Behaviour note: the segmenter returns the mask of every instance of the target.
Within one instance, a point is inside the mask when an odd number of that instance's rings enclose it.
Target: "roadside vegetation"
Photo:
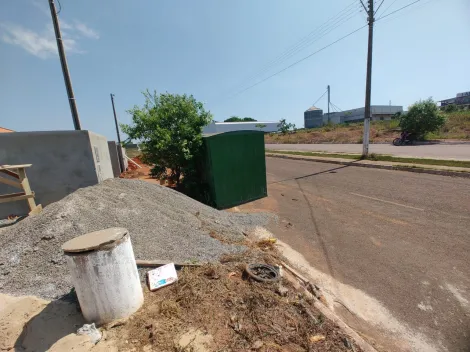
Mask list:
[[[266,134],[265,139],[266,143],[277,144],[298,144],[333,143],[362,143],[363,123],[328,124],[322,127],[311,129],[300,129],[286,133],[274,133]],[[434,132],[427,132],[422,139],[429,140],[445,139],[466,140],[470,141],[470,110],[461,111],[441,112],[445,120],[443,125]],[[393,139],[399,137],[401,132],[400,123],[400,119],[396,119],[388,121],[373,121],[371,124],[370,143],[391,143]]]
[[[121,125],[122,131],[128,135],[131,140],[139,141],[143,161],[149,165],[153,165],[150,176],[162,180],[166,180],[172,184],[176,184],[177,189],[197,199],[201,188],[198,164],[202,149],[202,128],[212,121],[212,115],[204,109],[203,103],[197,101],[193,96],[164,93],[162,94],[147,91],[143,93],[145,100],[143,107],[136,106],[128,111],[132,116],[132,123],[128,125]]]
[[[366,160],[383,161],[405,163],[413,164],[430,165],[470,168],[470,161],[451,160],[416,158],[400,157],[371,153]],[[354,160],[364,160],[364,158],[359,154],[328,153],[314,152],[288,151],[266,150],[266,153],[306,156],[330,158],[336,158]]]

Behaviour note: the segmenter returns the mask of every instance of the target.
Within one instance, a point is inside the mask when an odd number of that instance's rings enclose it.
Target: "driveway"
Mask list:
[[[370,153],[385,154],[403,157],[433,158],[442,159],[470,160],[470,143],[465,144],[454,144],[450,145],[442,144],[427,145],[401,146],[397,147],[390,144],[370,144]],[[353,153],[362,154],[362,144],[266,144],[266,149],[275,150],[311,151],[349,153]]]
[[[334,311],[380,350],[393,351],[470,351],[470,180],[451,177],[345,166],[272,158],[267,158],[268,189],[269,197],[238,207],[243,211],[270,211],[279,214],[280,226],[269,227],[277,237],[297,251],[315,268],[312,274],[325,291],[334,296]]]

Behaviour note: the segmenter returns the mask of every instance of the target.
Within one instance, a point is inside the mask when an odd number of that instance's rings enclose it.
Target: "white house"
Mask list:
[[[267,132],[277,132],[279,122],[275,122],[271,121],[270,122],[260,121],[255,122],[213,122],[203,128],[203,133],[218,133],[235,131],[248,130],[255,130]]]

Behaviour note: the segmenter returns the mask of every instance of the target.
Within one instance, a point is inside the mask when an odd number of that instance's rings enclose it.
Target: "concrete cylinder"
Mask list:
[[[127,230],[122,228],[111,228],[77,237],[67,242],[62,246],[84,318],[89,322],[93,322],[99,325],[118,319],[127,317],[137,311],[143,303],[143,293],[136,264],[130,237]]]

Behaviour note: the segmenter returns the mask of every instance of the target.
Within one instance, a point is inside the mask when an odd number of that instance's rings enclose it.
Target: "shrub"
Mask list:
[[[402,130],[414,134],[417,138],[422,139],[427,133],[436,131],[443,126],[446,121],[445,115],[442,115],[434,101],[430,98],[426,100],[418,102],[409,107],[408,113],[401,115],[399,124]]]
[[[197,163],[202,149],[202,128],[213,120],[210,112],[205,111],[203,104],[199,102],[192,96],[165,93],[159,95],[155,92],[151,94],[148,90],[143,93],[146,101],[142,107],[136,106],[128,111],[132,116],[132,123],[128,125],[121,125],[122,130],[132,139],[139,140],[145,162],[155,165],[151,172],[152,176],[161,179],[168,179],[179,186],[182,181],[181,189],[188,192],[200,182]],[[171,170],[171,175],[167,174],[167,169]]]

